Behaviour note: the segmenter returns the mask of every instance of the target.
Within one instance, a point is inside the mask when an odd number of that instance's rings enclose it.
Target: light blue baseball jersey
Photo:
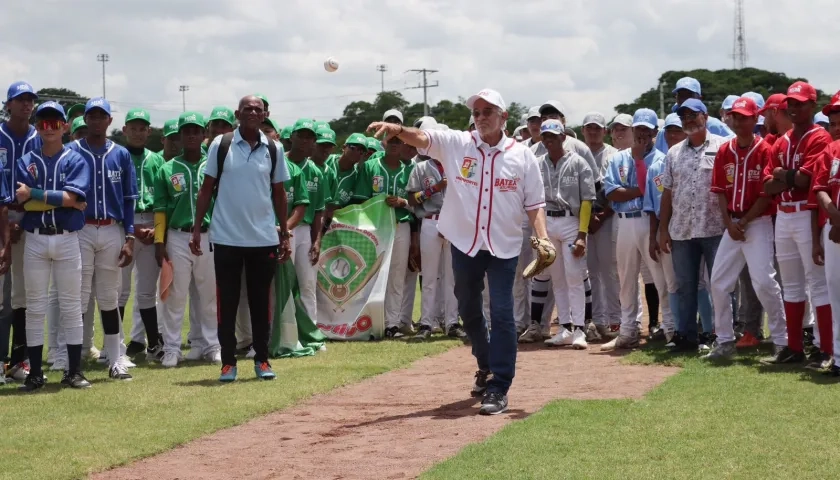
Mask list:
[[[643,198],[643,212],[653,213],[658,219],[660,216],[660,211],[661,197],[664,190],[662,179],[665,168],[665,161],[667,157],[663,157],[662,159],[654,161],[647,170],[647,177],[645,190],[645,194]]]
[[[109,140],[106,141],[104,147],[93,149],[84,138],[70,143],[68,147],[81,155],[87,163],[90,170],[90,186],[87,198],[87,207],[85,211],[85,219],[94,220],[106,220],[110,219],[123,224],[126,234],[134,234],[134,222],[135,202],[138,196],[134,164],[128,151],[123,147]]]
[[[41,140],[34,127],[30,126],[26,134],[21,137],[16,136],[11,130],[5,122],[0,125],[0,164],[4,170],[6,183],[5,188],[10,192],[11,198],[11,203],[17,203],[14,193],[17,187],[17,179],[16,162],[26,154],[41,147]]]
[[[639,187],[639,181],[637,177],[635,162],[632,156],[631,149],[626,149],[620,151],[612,156],[604,180],[604,190],[606,197],[619,188],[635,188]],[[618,202],[610,201],[611,208],[618,213],[626,213],[642,211],[644,201],[642,196],[632,200],[623,202]],[[644,159],[646,165],[649,169],[652,164],[665,158],[665,154],[654,148],[653,148]]]

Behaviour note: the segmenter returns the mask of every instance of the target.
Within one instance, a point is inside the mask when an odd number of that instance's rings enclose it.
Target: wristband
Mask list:
[[[44,201],[46,200],[45,193],[45,191],[41,189],[31,189],[30,192],[30,198],[37,200]]]
[[[417,203],[420,204],[424,202],[427,198],[423,193],[424,192],[416,192],[414,195],[414,197]]]
[[[49,205],[57,207],[61,207],[63,204],[64,196],[62,191],[56,190],[50,190],[44,192],[44,201]]]

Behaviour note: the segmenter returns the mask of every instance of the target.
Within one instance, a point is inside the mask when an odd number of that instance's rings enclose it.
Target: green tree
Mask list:
[[[43,88],[37,91],[39,98],[39,102],[43,102],[52,100],[58,102],[66,111],[75,104],[84,104],[90,99],[80,95],[74,91],[64,88]]]

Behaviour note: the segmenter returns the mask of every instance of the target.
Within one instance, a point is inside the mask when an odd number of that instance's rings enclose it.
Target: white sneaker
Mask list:
[[[7,372],[7,377],[12,379],[18,382],[23,382],[26,378],[30,372],[29,360],[25,360],[9,368]]]
[[[97,360],[100,356],[100,352],[97,348],[92,346],[85,353],[84,351],[84,356],[86,359],[93,360]]]
[[[545,345],[552,346],[564,346],[573,344],[573,335],[570,331],[565,328],[561,327],[558,333],[549,339],[544,341]]]
[[[136,364],[131,361],[126,355],[121,355],[119,361],[124,367],[128,368],[132,368],[136,367]]]
[[[163,356],[161,363],[164,367],[171,368],[178,366],[180,354],[173,352],[166,352]]]
[[[584,350],[588,348],[588,344],[586,340],[586,335],[583,329],[575,328],[572,335],[572,348],[578,350]]]
[[[5,385],[6,383],[6,377],[5,362],[0,360],[0,385]]]
[[[256,354],[255,350],[251,347],[246,355],[246,358],[251,359],[253,359],[254,358]]]
[[[191,348],[187,354],[186,353],[185,359],[189,361],[198,361],[202,360],[204,355],[203,354],[202,350],[198,348]]]
[[[320,352],[325,352],[327,351],[327,347],[326,344],[323,344],[319,349]]]
[[[518,343],[528,344],[529,343],[535,343],[543,340],[539,324],[533,323],[528,326],[523,334],[518,338]]]
[[[220,350],[218,349],[213,349],[204,355],[204,359],[210,363],[219,364],[222,362]]]
[[[601,346],[601,351],[611,351],[619,349],[629,349],[638,348],[639,344],[639,338],[638,333],[631,335],[620,335],[609,342]]]
[[[63,357],[57,357],[50,368],[50,370],[55,371],[63,371],[67,370],[68,366],[68,360]]]

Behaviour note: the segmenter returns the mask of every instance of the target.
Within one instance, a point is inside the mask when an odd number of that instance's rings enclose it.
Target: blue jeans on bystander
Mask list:
[[[672,240],[672,257],[677,283],[677,294],[679,305],[675,316],[676,332],[688,340],[694,342],[698,341],[697,313],[698,305],[698,293],[699,273],[701,258],[705,258],[710,277],[718,245],[722,236],[698,238],[686,240]]]

